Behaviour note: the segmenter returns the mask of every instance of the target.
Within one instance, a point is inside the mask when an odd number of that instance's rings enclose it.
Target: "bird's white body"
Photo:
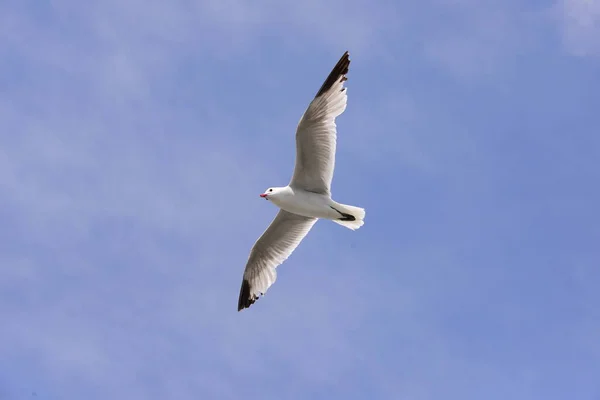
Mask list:
[[[281,209],[296,214],[307,217],[335,220],[340,218],[340,213],[335,210],[335,202],[327,195],[309,192],[301,189],[295,189],[289,186],[279,188],[274,188],[276,194],[272,195],[268,195],[268,199]]]
[[[253,246],[245,269],[238,302],[238,311],[251,306],[276,280],[276,268],[288,258],[319,219],[327,219],[354,231],[364,224],[365,212],[363,208],[337,203],[331,197],[331,184],[334,172],[337,135],[335,119],[345,111],[347,100],[346,89],[344,85],[350,62],[347,51],[340,59],[329,75],[301,118],[296,131],[296,162],[292,178],[288,186],[269,188],[260,196],[273,203],[281,209],[270,225]]]

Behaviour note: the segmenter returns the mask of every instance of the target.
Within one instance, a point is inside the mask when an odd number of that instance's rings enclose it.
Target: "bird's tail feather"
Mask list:
[[[365,209],[359,207],[342,204],[338,203],[334,203],[333,208],[340,213],[340,218],[336,219],[333,219],[333,222],[337,223],[349,229],[354,230],[358,229],[364,224],[364,220],[366,213]]]

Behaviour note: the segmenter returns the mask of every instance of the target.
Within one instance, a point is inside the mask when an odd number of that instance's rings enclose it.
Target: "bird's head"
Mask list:
[[[264,193],[260,194],[260,198],[261,197],[265,199],[268,200],[272,198],[276,198],[283,193],[283,188],[274,187],[266,189]]]

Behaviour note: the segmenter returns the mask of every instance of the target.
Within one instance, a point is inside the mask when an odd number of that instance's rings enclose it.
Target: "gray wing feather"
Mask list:
[[[347,100],[346,89],[343,85],[350,64],[349,53],[345,52],[336,65],[303,115],[298,125],[296,135],[296,163],[293,176],[290,182],[290,186],[310,191],[329,195],[335,164],[336,143],[337,137],[335,118],[345,111]]]
[[[306,217],[280,210],[276,217],[254,245],[251,251],[244,273],[238,304],[238,311],[247,308],[255,302],[276,280],[276,268],[288,258],[308,233],[318,219]]]

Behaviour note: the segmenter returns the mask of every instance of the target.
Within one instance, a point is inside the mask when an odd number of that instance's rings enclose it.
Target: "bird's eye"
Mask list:
[[[273,190],[274,189],[269,189],[269,192],[272,192]]]

